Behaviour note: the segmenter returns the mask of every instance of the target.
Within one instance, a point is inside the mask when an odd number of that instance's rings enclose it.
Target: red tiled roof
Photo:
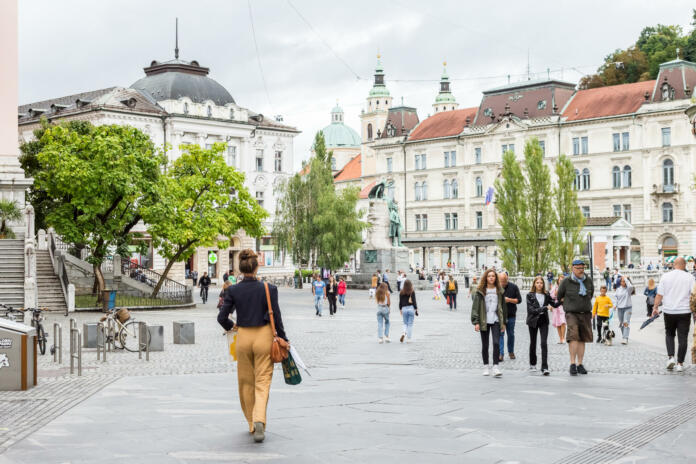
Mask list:
[[[363,188],[360,192],[359,196],[362,200],[368,198],[369,193],[371,189],[375,186],[376,182],[377,181],[372,181],[372,182]]]
[[[344,166],[342,170],[337,173],[334,177],[334,182],[338,182],[357,179],[361,177],[362,173],[361,166],[361,154],[359,154],[353,158]]]
[[[479,107],[468,108],[437,113],[421,122],[413,131],[408,138],[410,140],[420,140],[459,135],[466,125],[466,119],[469,118],[469,124],[473,124],[474,118]]]
[[[571,121],[634,113],[645,101],[645,93],[651,94],[655,84],[655,80],[635,83],[603,87],[578,91],[561,114],[567,121]]]
[[[400,107],[390,108],[388,113],[387,120],[379,138],[386,138],[390,137],[388,130],[388,125],[393,125],[395,129],[395,136],[404,135],[409,133],[412,129],[418,125],[419,121],[416,108],[406,107]]]

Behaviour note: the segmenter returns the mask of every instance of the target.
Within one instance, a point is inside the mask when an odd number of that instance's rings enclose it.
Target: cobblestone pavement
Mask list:
[[[525,309],[520,305],[516,327],[516,360],[505,359],[503,379],[493,388],[480,374],[480,339],[469,322],[470,301],[460,294],[460,310],[451,313],[442,301],[432,301],[430,291],[419,295],[420,313],[415,322],[414,343],[401,345],[397,340],[401,325],[396,311],[392,310],[392,339],[397,343],[377,345],[375,310],[364,291],[349,292],[347,309],[341,309],[335,318],[329,317],[326,303],[323,318],[315,318],[309,290],[281,289],[281,305],[287,332],[314,375],[298,387],[287,388],[281,381],[273,387],[280,397],[300,398],[296,408],[277,404],[278,427],[298,428],[297,417],[324,417],[305,432],[323,435],[314,428],[326,422],[324,414],[334,414],[337,421],[329,420],[332,430],[347,439],[338,452],[329,446],[310,455],[304,454],[307,445],[281,455],[261,454],[253,447],[245,455],[183,451],[168,462],[273,460],[294,457],[296,462],[317,462],[331,455],[345,460],[362,459],[367,462],[402,445],[375,444],[365,438],[365,433],[350,433],[351,427],[361,428],[375,436],[410,438],[417,423],[426,428],[437,423],[436,417],[448,417],[448,425],[458,421],[451,418],[479,406],[466,401],[467,394],[498,394],[507,383],[519,413],[527,412],[544,427],[564,419],[556,414],[569,406],[558,396],[568,387],[567,346],[557,344],[555,331],[549,335],[549,360],[552,376],[546,380],[528,372],[528,330],[524,323]],[[83,402],[75,411],[88,410],[97,397],[121,397],[122,392],[164,388],[170,380],[185,392],[193,381],[203,396],[214,386],[224,385],[236,399],[236,382],[228,376],[189,376],[193,374],[226,374],[236,370],[225,353],[222,330],[215,321],[216,310],[212,301],[193,310],[133,312],[135,319],[165,326],[165,351],[151,353],[150,361],[139,360],[137,354],[118,351],[108,354],[107,363],[97,362],[95,349],[83,349],[83,376],[69,375],[67,347],[67,319],[60,315],[49,315],[46,325],[49,329],[54,320],[63,324],[65,346],[62,366],[53,363],[50,355],[39,358],[39,386],[26,392],[0,392],[0,462],[33,462],[19,459],[20,454],[37,450],[37,444],[62,422],[73,423],[66,412]],[[660,320],[641,332],[636,329],[643,319],[643,297],[635,297],[632,341],[626,346],[587,346],[586,365],[592,374],[579,382],[590,392],[573,398],[580,415],[599,426],[582,432],[596,438],[639,423],[669,407],[691,400],[685,390],[696,386],[696,369],[689,368],[682,375],[666,372]],[[491,439],[498,425],[486,420],[440,435],[424,429],[424,437],[401,449],[405,458],[438,456],[448,463],[466,449],[479,447],[480,463],[504,454],[511,463],[515,457],[499,450],[507,445]],[[196,345],[172,345],[172,321],[189,320],[196,322]],[[587,435],[562,445],[537,462],[550,462],[594,444]],[[617,412],[635,410],[615,423],[602,416],[602,401],[627,390]],[[683,392],[657,406],[636,402],[638,398],[670,394],[671,390]],[[75,460],[68,449],[56,455],[56,462],[95,462],[83,457]],[[83,322],[98,320],[98,313],[79,313],[73,316],[81,329]],[[501,420],[508,421],[509,402],[494,400]],[[400,414],[410,410],[406,423],[383,421],[385,414]],[[540,405],[524,395],[539,391],[546,405],[543,411],[534,410]],[[230,427],[237,430],[240,417],[233,400]],[[510,445],[522,446],[526,433],[509,437]],[[471,434],[478,437],[479,445],[457,437]],[[137,415],[146,403],[128,403]],[[202,401],[193,390],[186,401]],[[162,449],[154,457],[172,456],[169,450]],[[641,391],[630,392],[633,384]],[[686,420],[683,427],[694,427]]]

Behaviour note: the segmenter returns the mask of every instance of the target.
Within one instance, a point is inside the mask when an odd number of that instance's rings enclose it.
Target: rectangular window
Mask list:
[[[514,144],[503,144],[502,147],[502,152],[503,154],[508,151],[514,152],[515,151]]]
[[[421,229],[421,215],[417,214],[415,216],[416,231],[420,231]]]
[[[387,172],[391,173],[393,170],[393,161],[391,157],[390,157],[386,159],[387,165]]]
[[[264,154],[263,153],[263,149],[257,149],[256,152],[256,171],[263,171],[263,158]]]
[[[542,156],[545,156],[545,141],[539,141],[539,145],[541,149],[542,153]]]
[[[624,205],[623,206],[623,217],[627,222],[631,223],[631,206],[630,204],[626,204]]]
[[[481,211],[477,211],[476,214],[476,229],[482,229],[483,225],[483,220],[482,213]]]
[[[422,229],[423,231],[427,231],[428,227],[428,218],[427,214],[423,214],[422,216],[421,214]]]
[[[451,213],[452,230],[458,230],[458,213]]]
[[[481,164],[482,160],[481,147],[477,147],[476,146],[474,156],[475,154],[475,164]]]
[[[619,133],[613,133],[613,152],[617,152],[621,150],[621,137]]]
[[[590,207],[588,206],[583,206],[582,209],[582,213],[585,218],[589,218],[590,216]]]
[[[449,167],[449,152],[444,152],[444,167],[447,168]]]
[[[445,230],[451,230],[450,213],[445,213]]]
[[[227,149],[227,163],[229,166],[236,167],[237,164],[236,159],[236,147],[234,146],[228,146]]]
[[[452,167],[456,166],[456,151],[451,151],[450,154],[449,159],[450,157],[450,167]]]
[[[621,217],[622,215],[622,209],[621,205],[613,205],[613,216],[616,217]]]
[[[419,170],[420,168],[420,155],[415,155],[414,159],[415,161],[415,170]]]
[[[623,151],[627,151],[630,149],[629,140],[629,132],[623,132],[622,135],[622,149]]]
[[[671,146],[671,129],[670,127],[666,127],[661,129],[662,137],[662,146],[664,147]]]
[[[423,154],[421,156],[421,169],[423,170],[427,169],[426,162],[426,156],[427,155]]]
[[[282,151],[275,151],[275,172],[282,172]]]
[[[332,171],[333,171],[337,170],[337,165],[336,158],[332,156],[331,159],[331,167]]]
[[[573,151],[573,155],[579,155],[580,151],[580,144],[579,139],[580,138],[576,137],[572,139]]]
[[[257,191],[255,195],[256,195],[256,200],[259,205],[259,206],[263,207],[264,203],[264,192],[262,191]]]
[[[581,138],[581,154],[588,154],[588,137],[586,136],[582,137]]]

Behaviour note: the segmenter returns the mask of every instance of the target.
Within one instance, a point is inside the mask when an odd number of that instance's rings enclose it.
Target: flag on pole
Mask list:
[[[487,206],[493,201],[494,189],[493,187],[489,187],[486,193],[485,201],[485,205]]]

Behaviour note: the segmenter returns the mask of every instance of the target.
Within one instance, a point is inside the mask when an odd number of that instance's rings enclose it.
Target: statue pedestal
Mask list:
[[[388,268],[392,273],[401,270],[407,272],[409,268],[409,252],[407,248],[403,247],[394,247],[383,249],[371,250],[361,249],[361,259],[360,270],[361,274],[367,274],[371,275],[378,270],[384,271]]]

